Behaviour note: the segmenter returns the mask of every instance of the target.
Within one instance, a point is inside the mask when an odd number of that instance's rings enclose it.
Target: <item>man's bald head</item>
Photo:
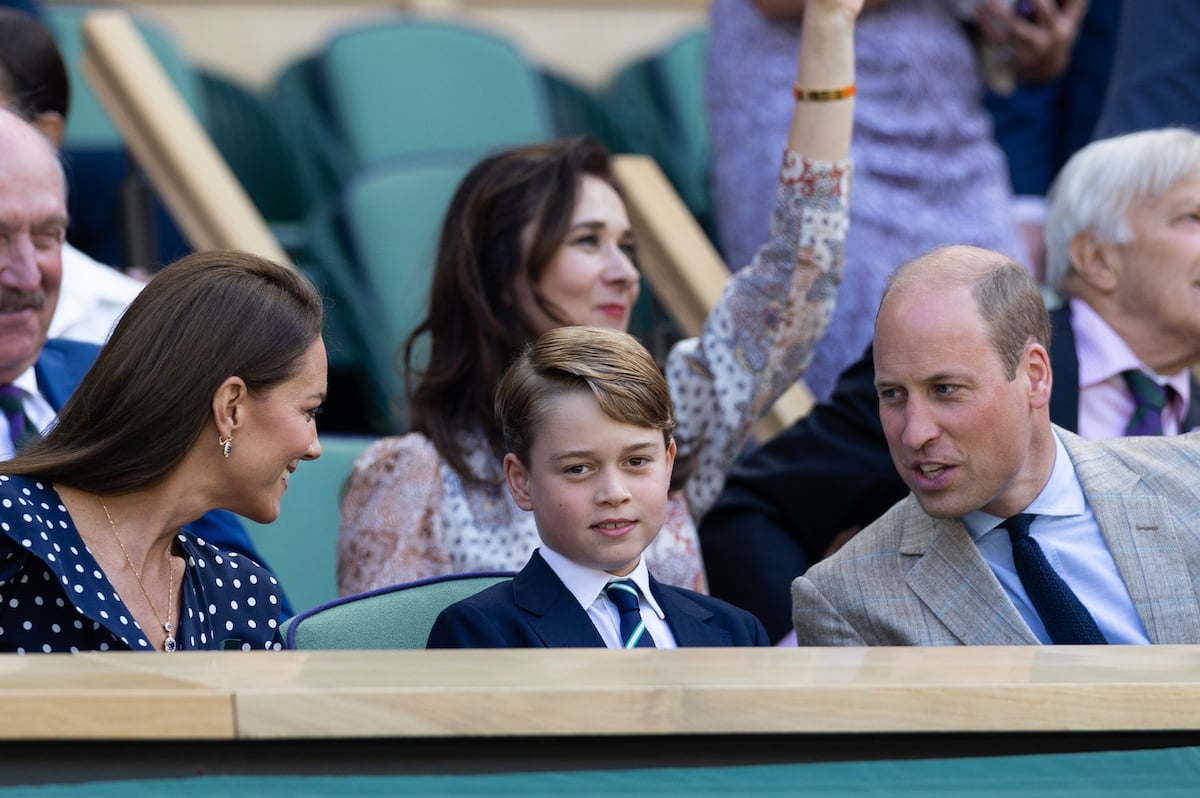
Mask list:
[[[1039,288],[1027,270],[1015,261],[997,252],[972,246],[949,246],[934,250],[903,263],[890,276],[880,303],[880,314],[890,298],[940,287],[961,286],[968,288],[976,303],[976,309],[988,332],[989,338],[1001,358],[1010,377],[1026,346],[1031,341],[1049,349],[1050,330],[1048,314]],[[930,306],[928,313],[936,313],[938,308]]]

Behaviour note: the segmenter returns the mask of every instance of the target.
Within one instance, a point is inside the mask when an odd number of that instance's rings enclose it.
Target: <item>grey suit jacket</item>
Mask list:
[[[1016,645],[1039,644],[958,519],[931,519],[910,494],[828,559],[813,566],[792,584],[793,618],[799,645]],[[1151,641],[1160,644],[1200,644],[1200,432],[1166,438],[1128,438],[1090,442],[1057,427],[1086,496]]]

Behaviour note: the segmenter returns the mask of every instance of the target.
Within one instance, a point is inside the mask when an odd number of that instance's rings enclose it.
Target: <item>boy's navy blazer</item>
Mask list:
[[[428,641],[428,648],[605,647],[604,642],[588,615],[536,550],[528,563],[512,580],[495,585],[442,611],[433,626]],[[650,576],[651,591],[665,614],[667,622],[679,647],[709,647],[771,645],[762,624],[752,615],[725,602],[691,591],[659,583]]]

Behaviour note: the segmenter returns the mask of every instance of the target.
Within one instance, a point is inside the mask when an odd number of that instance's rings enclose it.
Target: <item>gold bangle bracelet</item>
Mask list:
[[[793,86],[793,95],[797,101],[834,101],[849,98],[856,94],[856,87],[854,83],[845,87],[833,89],[806,89],[797,84]]]

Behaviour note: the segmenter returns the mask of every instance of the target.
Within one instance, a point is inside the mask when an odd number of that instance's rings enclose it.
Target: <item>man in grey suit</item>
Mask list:
[[[999,254],[970,247],[949,247],[901,265],[889,282],[876,319],[874,360],[881,418],[892,460],[911,493],[829,559],[813,566],[793,583],[793,618],[799,645],[1003,645],[1063,642],[1200,643],[1200,608],[1196,585],[1200,564],[1200,434],[1088,442],[1050,422],[1049,411],[1052,377],[1048,354],[1049,322],[1038,287],[1022,267]],[[1062,633],[1060,620],[1069,605],[1071,618],[1092,631],[1076,638]],[[1032,522],[1025,528],[1009,521],[1019,515]]]

